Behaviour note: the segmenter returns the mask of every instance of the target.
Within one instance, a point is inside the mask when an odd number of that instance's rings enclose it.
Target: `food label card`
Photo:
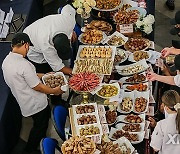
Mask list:
[[[106,112],[104,106],[105,105],[98,105],[98,113],[101,114],[105,114]]]
[[[123,24],[121,25],[120,26],[120,33],[125,34],[129,33],[133,33],[133,24]]]
[[[99,114],[100,123],[103,124],[103,123],[107,123],[106,119],[105,114]]]
[[[144,137],[145,139],[149,139],[150,129],[147,129],[145,132],[145,136]]]
[[[108,124],[102,124],[102,128],[103,134],[108,134],[109,133],[109,129]]]
[[[145,0],[138,0],[138,6],[144,8],[146,8],[146,4]]]
[[[100,150],[96,149],[97,150],[93,153],[96,154],[100,154],[102,152]]]
[[[149,106],[148,109],[147,113],[146,114],[146,115],[153,116],[154,116],[154,106]]]
[[[101,140],[102,136],[100,135],[96,135],[98,136],[93,136],[92,135],[91,140],[98,144],[101,144]]]

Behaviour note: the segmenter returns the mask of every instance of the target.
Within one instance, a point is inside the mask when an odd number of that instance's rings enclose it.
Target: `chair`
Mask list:
[[[61,151],[61,150],[59,146],[58,145],[58,141],[56,139],[50,138],[46,137],[48,138],[43,138],[40,143],[40,149],[42,154],[55,154],[55,149],[57,149],[60,153]]]
[[[66,120],[68,113],[68,111],[65,107],[61,106],[54,106],[52,110],[51,116],[52,116],[53,125],[54,125],[56,131],[62,140],[64,141],[66,140],[65,133],[65,126]]]

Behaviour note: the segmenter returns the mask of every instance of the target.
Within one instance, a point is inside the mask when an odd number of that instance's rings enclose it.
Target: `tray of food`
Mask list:
[[[122,100],[119,104],[118,107],[118,112],[123,113],[129,113],[133,110],[134,98],[134,92],[124,92]]]
[[[80,59],[76,60],[73,68],[73,74],[85,72],[89,72],[98,74],[103,75],[111,75],[111,74],[113,67],[113,61],[114,60],[105,58],[103,59]]]
[[[123,137],[120,138],[112,143],[117,144],[119,145],[121,149],[123,149],[122,153],[125,154],[132,154],[133,153],[135,149],[127,138]]]
[[[128,56],[127,52],[125,50],[118,48],[117,49],[114,60],[114,65],[120,65],[118,64],[122,63],[127,60]]]
[[[108,125],[112,125],[116,123],[117,115],[117,113],[118,112],[109,110],[105,112],[107,113],[105,114],[107,123]]]
[[[116,69],[119,74],[125,76],[131,75],[143,72],[148,69],[149,66],[147,64],[145,59],[143,59],[133,64],[121,66],[115,66]]]
[[[140,114],[138,113],[144,113],[148,111],[149,99],[149,91],[145,92],[137,92],[136,90],[135,95],[135,99],[133,112]]]
[[[88,113],[90,114],[83,114],[79,115],[79,114],[74,116],[74,123],[76,126],[81,125],[97,124],[100,124],[100,122],[98,114],[92,114]]]
[[[116,12],[113,18],[113,20],[116,22],[114,23],[121,24],[132,24],[136,23],[139,17],[139,15],[140,15],[138,10],[132,10],[126,11],[128,10],[123,11],[119,10],[117,13]]]
[[[144,50],[148,49],[150,46],[150,41],[147,39],[140,37],[131,37],[133,38],[129,38],[129,40],[125,43],[124,48],[128,51],[132,52]]]
[[[144,131],[145,123],[135,124],[137,123],[133,124],[129,123],[131,124],[119,123],[116,125],[116,127],[117,129],[129,132],[140,132]]]
[[[101,0],[95,0],[96,2],[96,6],[92,8],[99,11],[114,11],[120,8],[122,4],[122,0],[105,0],[107,1]]]
[[[143,59],[149,60],[151,57],[151,52],[145,51],[136,51],[132,53],[129,55],[129,56],[128,60],[132,62],[137,62]]]
[[[131,7],[126,10],[137,10],[139,13],[141,17],[145,17],[147,13],[147,12],[144,8],[140,7]]]
[[[92,125],[81,126],[77,126],[76,129],[77,135],[82,136],[90,137],[95,136],[103,135],[102,130],[102,128],[100,124],[90,124]]]
[[[80,136],[74,136],[76,137],[72,137],[68,140],[67,140],[62,144],[61,149],[61,150],[63,154],[76,153],[82,154],[83,153],[94,154],[95,150],[96,150],[96,146],[94,142],[89,138],[87,138],[83,136],[79,137]]]
[[[76,58],[76,60],[81,59],[109,59],[113,60],[115,56],[116,51],[116,47],[110,46],[94,46],[80,45],[78,51]]]
[[[122,77],[119,81],[122,83],[128,83],[132,84],[139,83],[148,82],[147,78],[146,77],[146,73],[144,72],[140,74],[133,74],[132,76],[128,77]]]
[[[111,84],[104,84],[102,85],[100,90],[98,91],[97,91],[96,95],[102,98],[106,99],[114,97],[118,95],[120,91],[120,88],[118,83],[115,83]]]
[[[109,138],[112,140],[116,140],[122,137],[126,137],[132,144],[137,144],[143,141],[145,132],[144,131],[142,132],[129,132],[125,131],[115,128],[112,127],[109,134]]]
[[[102,43],[107,43],[108,45],[113,46],[119,47],[124,45],[128,40],[129,39],[122,34],[116,31],[117,32],[115,32],[110,36],[106,37],[108,38]]]
[[[90,30],[86,31],[83,33],[79,35],[78,39],[81,43],[89,45],[96,45],[102,43],[102,42],[105,38],[106,37],[105,33],[99,30],[93,29],[94,30]]]
[[[143,83],[131,84],[125,84],[123,85],[123,89],[126,91],[132,91],[136,90],[140,92],[141,92],[149,90],[149,86],[150,87],[148,82]]]
[[[79,114],[86,114],[90,113],[98,115],[98,113],[97,104],[95,103],[90,103],[88,104],[74,105],[72,105],[73,113],[74,117],[75,116]]]
[[[57,72],[53,74],[45,74],[42,78],[43,84],[47,85],[49,87],[54,88],[60,86],[61,88],[61,90],[66,91],[68,90],[68,84],[67,80],[62,72]]]
[[[107,34],[108,34],[112,31],[112,27],[111,24],[107,23],[109,22],[97,20],[94,20],[90,22],[90,23],[86,25],[85,30],[85,31],[89,30],[93,30],[94,29],[102,31],[106,33]]]
[[[133,114],[130,114],[126,115],[121,115],[117,117],[117,122],[132,123],[145,123],[145,114],[138,114],[140,115]]]
[[[89,92],[95,89],[100,83],[100,77],[97,75],[93,73],[77,73],[79,74],[74,74],[69,80],[69,84],[70,88],[74,90],[74,91],[81,92]]]

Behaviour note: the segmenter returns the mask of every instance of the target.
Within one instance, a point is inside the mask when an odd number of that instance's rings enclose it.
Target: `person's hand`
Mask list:
[[[165,58],[171,54],[172,54],[172,50],[176,49],[173,47],[169,48],[167,47],[165,48],[161,51],[161,57],[164,58]]]
[[[77,39],[77,35],[75,31],[74,30],[71,38],[71,42],[75,42]]]
[[[157,74],[152,72],[148,72],[147,77],[147,78],[149,81],[153,81],[157,80],[157,76],[159,76]]]
[[[148,119],[150,122],[150,126],[154,128],[155,127],[157,123],[153,117],[149,117]]]
[[[60,95],[64,93],[64,91],[62,91],[60,86],[53,88],[54,90],[54,95]]]

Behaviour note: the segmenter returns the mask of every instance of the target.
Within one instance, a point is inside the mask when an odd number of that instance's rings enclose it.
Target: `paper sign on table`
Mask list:
[[[109,133],[109,129],[108,124],[102,124],[102,128],[103,134],[108,134]]]
[[[121,25],[120,26],[120,33],[125,34],[129,33],[133,33],[133,24],[123,24]]]
[[[150,41],[150,45],[149,48],[151,49],[155,49],[154,42],[152,41]]]
[[[155,65],[160,68],[163,69],[165,65],[162,59],[160,58],[159,57],[156,61]]]
[[[105,105],[100,105],[96,106],[98,107],[98,113],[101,114],[105,114],[106,112],[104,106]]]
[[[0,9],[0,24],[3,24],[5,15],[5,12],[4,11]],[[1,32],[1,28],[0,30]]]
[[[9,27],[5,22],[2,27],[1,33],[0,34],[0,38],[6,38],[8,34],[9,28]]]
[[[107,123],[105,114],[99,114],[100,123],[102,124]]]
[[[151,56],[149,60],[148,60],[151,64],[155,64],[158,58],[159,59],[161,55],[161,53],[156,51],[150,50],[149,51],[151,54]]]
[[[11,23],[14,13],[11,7],[10,8],[9,14],[8,12],[5,19],[6,24],[7,23]]]
[[[101,140],[102,136],[100,135],[96,135],[98,136],[92,136],[91,139],[92,140],[96,143],[99,144],[101,144]]]
[[[145,132],[145,136],[144,137],[145,139],[149,139],[150,129],[147,129]]]
[[[145,0],[138,0],[138,6],[144,8],[146,8],[146,4]]]

